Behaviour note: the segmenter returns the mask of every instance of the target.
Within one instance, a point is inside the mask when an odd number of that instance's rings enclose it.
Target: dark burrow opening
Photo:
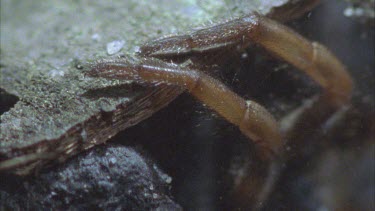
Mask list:
[[[7,92],[3,89],[0,88],[0,116],[4,114],[4,113],[8,111],[12,108],[13,108],[15,104],[19,101],[19,99],[18,97]]]

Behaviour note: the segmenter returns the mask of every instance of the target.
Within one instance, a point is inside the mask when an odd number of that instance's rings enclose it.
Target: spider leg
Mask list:
[[[257,43],[275,55],[295,66],[308,75],[325,89],[324,97],[333,107],[338,107],[350,100],[353,87],[353,83],[351,77],[344,66],[332,53],[319,43],[309,41],[287,27],[256,13],[234,20],[196,31],[188,35],[172,36],[159,39],[150,42],[141,47],[141,55],[163,58],[173,57],[190,54],[208,52],[206,51],[225,49],[229,47],[246,47],[252,42]]]
[[[262,152],[266,159],[270,159],[274,155],[278,154],[282,144],[278,124],[270,113],[263,107],[255,102],[245,100],[233,92],[221,82],[199,71],[183,69],[177,65],[164,62],[160,60],[151,58],[144,58],[138,62],[122,61],[113,61],[101,62],[95,65],[88,74],[91,76],[118,79],[122,79],[133,80],[139,83],[163,83],[178,86],[188,90],[192,95],[214,110],[233,124],[239,127],[243,134],[247,136],[256,143],[261,146]]]

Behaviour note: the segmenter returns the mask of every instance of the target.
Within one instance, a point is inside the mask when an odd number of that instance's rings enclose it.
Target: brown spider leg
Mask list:
[[[252,42],[259,44],[272,53],[292,64],[307,74],[321,86],[325,89],[324,97],[327,102],[335,107],[341,106],[350,100],[353,87],[353,83],[351,77],[342,63],[329,51],[323,46],[316,42],[311,42],[301,36],[287,27],[260,15],[255,13],[242,18],[237,19],[196,31],[188,35],[172,36],[152,41],[141,47],[141,55],[151,56],[161,58],[175,57],[181,55],[208,52],[206,51],[218,50],[235,46],[240,47],[246,47]]]
[[[257,32],[258,35],[253,38],[256,42],[260,44],[265,48],[297,67],[303,71],[321,85],[325,90],[325,98],[329,101],[331,105],[338,106],[347,103],[350,99],[352,94],[353,84],[351,77],[344,66],[329,50],[319,43],[309,41],[290,29],[269,19],[263,17],[259,17],[259,24]]]
[[[243,133],[256,143],[262,147],[266,159],[270,159],[270,156],[278,154],[282,143],[278,125],[272,115],[264,108],[260,105],[252,101],[246,101],[232,91],[219,81],[199,71],[182,69],[178,66],[173,64],[163,62],[159,60],[150,58],[135,63],[126,62],[122,61],[104,62],[96,64],[88,74],[92,76],[117,79],[123,79],[134,80],[138,82],[155,83],[163,83],[180,86],[188,90],[195,97],[213,109],[233,124],[238,126]]]

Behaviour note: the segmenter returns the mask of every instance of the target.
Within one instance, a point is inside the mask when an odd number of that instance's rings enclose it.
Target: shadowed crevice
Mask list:
[[[13,108],[15,104],[19,101],[19,98],[16,96],[6,92],[5,90],[0,88],[0,115],[8,111],[12,108]]]

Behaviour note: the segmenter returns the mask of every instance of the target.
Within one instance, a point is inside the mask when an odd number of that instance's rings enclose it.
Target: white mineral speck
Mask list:
[[[113,157],[109,159],[109,163],[113,165],[114,164],[117,162],[117,159]]]
[[[123,47],[125,43],[125,41],[123,40],[116,40],[114,41],[113,41],[107,44],[106,49],[107,47],[107,52],[110,56],[111,55],[118,53]]]
[[[101,37],[98,33],[96,33],[92,35],[91,38],[92,40],[96,41],[100,41]]]
[[[142,52],[141,51],[139,46],[135,46],[134,48],[134,52],[138,53]]]
[[[165,180],[166,183],[169,184],[172,182],[172,178],[168,176]]]
[[[60,70],[52,69],[54,70],[50,70],[48,74],[49,74],[49,76],[53,78],[57,77],[61,77],[64,76],[64,71]]]
[[[361,17],[359,16],[363,16],[364,12],[364,10],[360,8],[356,8],[348,7],[350,8],[346,8],[344,11],[344,15],[348,17],[356,16]]]
[[[82,130],[80,135],[81,135],[83,141],[86,141],[87,137],[87,133],[85,129]]]

